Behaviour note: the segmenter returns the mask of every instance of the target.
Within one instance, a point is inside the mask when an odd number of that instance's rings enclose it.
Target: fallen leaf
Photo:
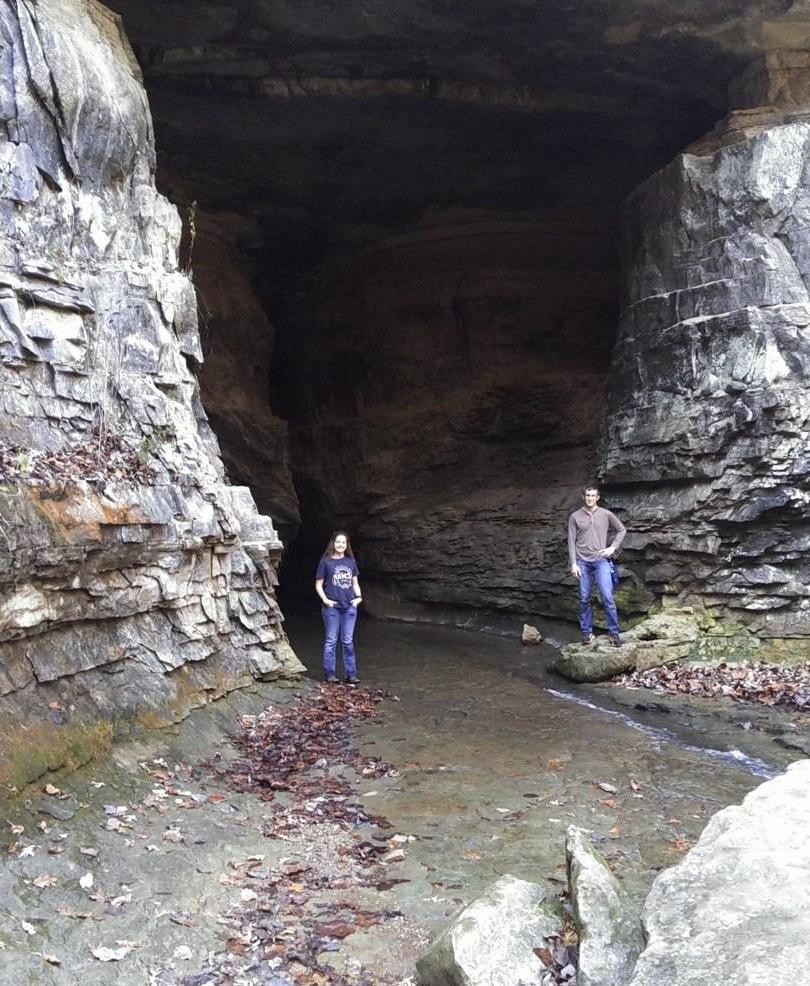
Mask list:
[[[19,854],[19,858],[31,857],[35,854],[36,846],[34,845],[30,845],[25,847],[21,850]]]
[[[57,796],[61,794],[61,789],[50,783],[47,783],[44,788],[44,793],[50,796]]]
[[[543,947],[534,947],[533,952],[548,969],[553,969],[555,964],[550,949]]]
[[[21,925],[24,931],[30,936],[36,935],[36,928],[30,923],[25,921],[21,921]]]
[[[334,922],[316,926],[316,933],[322,937],[328,937],[342,939],[356,932],[356,927],[345,922]]]
[[[42,957],[45,962],[51,965],[56,966],[61,966],[61,959],[53,955],[46,953],[42,953]]]
[[[618,792],[618,788],[614,785],[606,782],[597,782],[597,786],[602,790],[610,794],[614,794]]]
[[[80,847],[80,853],[85,856],[92,857],[98,857],[98,850],[94,848],[90,847]]]
[[[9,828],[13,835],[20,835],[24,833],[25,829],[23,825],[20,825],[9,822]]]
[[[87,872],[79,879],[79,884],[82,889],[88,890],[92,888],[94,884],[94,878],[92,872]]]
[[[32,881],[35,887],[42,889],[56,886],[58,882],[56,878],[47,874],[41,874]]]
[[[549,769],[556,770],[560,770],[565,769],[565,762],[560,759],[550,759],[547,765]]]

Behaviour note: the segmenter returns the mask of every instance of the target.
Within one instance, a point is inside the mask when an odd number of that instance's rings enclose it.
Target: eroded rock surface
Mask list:
[[[778,942],[778,963],[795,983],[810,981],[810,854],[806,835],[810,821],[810,761],[801,761],[789,767],[787,773],[756,788],[740,805],[726,808],[713,817],[697,843],[681,863],[658,876],[645,905],[643,917],[648,943],[638,962],[630,986],[680,986],[709,981],[732,983],[751,982],[762,976],[763,963]]]
[[[690,609],[656,614],[623,634],[621,648],[612,646],[607,636],[598,636],[592,644],[572,643],[563,646],[550,665],[550,669],[574,681],[583,682],[603,681],[630,670],[646,670],[696,655],[700,633],[698,622]]]
[[[807,218],[810,208],[810,125],[798,122],[777,126],[703,156],[685,154],[645,183],[632,197],[628,210],[626,301],[610,376],[603,457],[605,478],[617,488],[616,503],[633,519],[624,552],[653,591],[695,601],[705,610],[705,622],[716,643],[737,656],[808,656],[810,649],[810,571],[807,548],[810,513],[806,492],[810,404],[806,382],[810,367],[810,241]]]
[[[280,542],[269,519],[258,514],[248,489],[226,486],[217,445],[200,403],[196,372],[202,358],[193,284],[177,264],[180,222],[177,212],[155,189],[151,121],[138,68],[116,18],[98,3],[45,0],[37,4],[0,4],[0,103],[4,127],[0,141],[0,432],[5,466],[0,503],[0,656],[3,722],[28,722],[27,739],[7,726],[3,769],[20,781],[42,768],[27,761],[26,747],[39,746],[43,760],[69,757],[66,739],[99,718],[164,720],[180,714],[190,705],[258,674],[286,674],[299,668],[282,629],[273,589]],[[120,452],[115,465],[103,452],[111,436]],[[43,466],[39,453],[50,453],[60,468]]]

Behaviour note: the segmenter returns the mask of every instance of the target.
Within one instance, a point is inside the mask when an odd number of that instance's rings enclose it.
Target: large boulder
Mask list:
[[[625,986],[631,977],[637,958],[645,945],[639,917],[626,892],[609,868],[604,858],[595,848],[582,830],[571,825],[566,833],[566,857],[570,895],[579,939],[579,963],[577,986]]]
[[[695,846],[679,864],[656,878],[642,915],[648,943],[637,964],[630,986],[696,986],[703,983],[736,984],[776,981],[810,983],[810,760],[792,764],[787,773],[760,786],[739,805],[726,808],[713,817]]]
[[[436,939],[427,953],[416,963],[421,986],[514,986],[519,982],[538,983],[545,967],[532,949],[543,946],[545,937],[559,934],[561,921],[554,914],[543,887],[505,874],[487,889],[484,894],[461,911],[449,927]]]
[[[695,652],[699,634],[698,624],[690,608],[660,613],[648,618],[623,635],[623,642],[620,648],[613,647],[607,637],[598,638],[593,645],[574,643],[566,645],[552,662],[551,670],[574,681],[583,682],[603,681],[630,670],[645,670],[687,658]]]

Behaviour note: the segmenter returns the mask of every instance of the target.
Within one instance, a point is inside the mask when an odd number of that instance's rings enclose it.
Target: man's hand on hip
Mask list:
[[[604,549],[600,550],[599,554],[600,558],[606,559],[611,557],[615,553],[615,549],[612,545]]]

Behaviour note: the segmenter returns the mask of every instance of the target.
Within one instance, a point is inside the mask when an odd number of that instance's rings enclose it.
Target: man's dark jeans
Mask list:
[[[583,636],[586,637],[593,633],[593,617],[591,597],[594,582],[596,583],[603,605],[608,625],[608,633],[615,636],[620,633],[617,609],[613,594],[613,584],[609,561],[605,558],[592,562],[577,559],[577,564],[581,573],[579,581],[580,599],[580,624]]]

